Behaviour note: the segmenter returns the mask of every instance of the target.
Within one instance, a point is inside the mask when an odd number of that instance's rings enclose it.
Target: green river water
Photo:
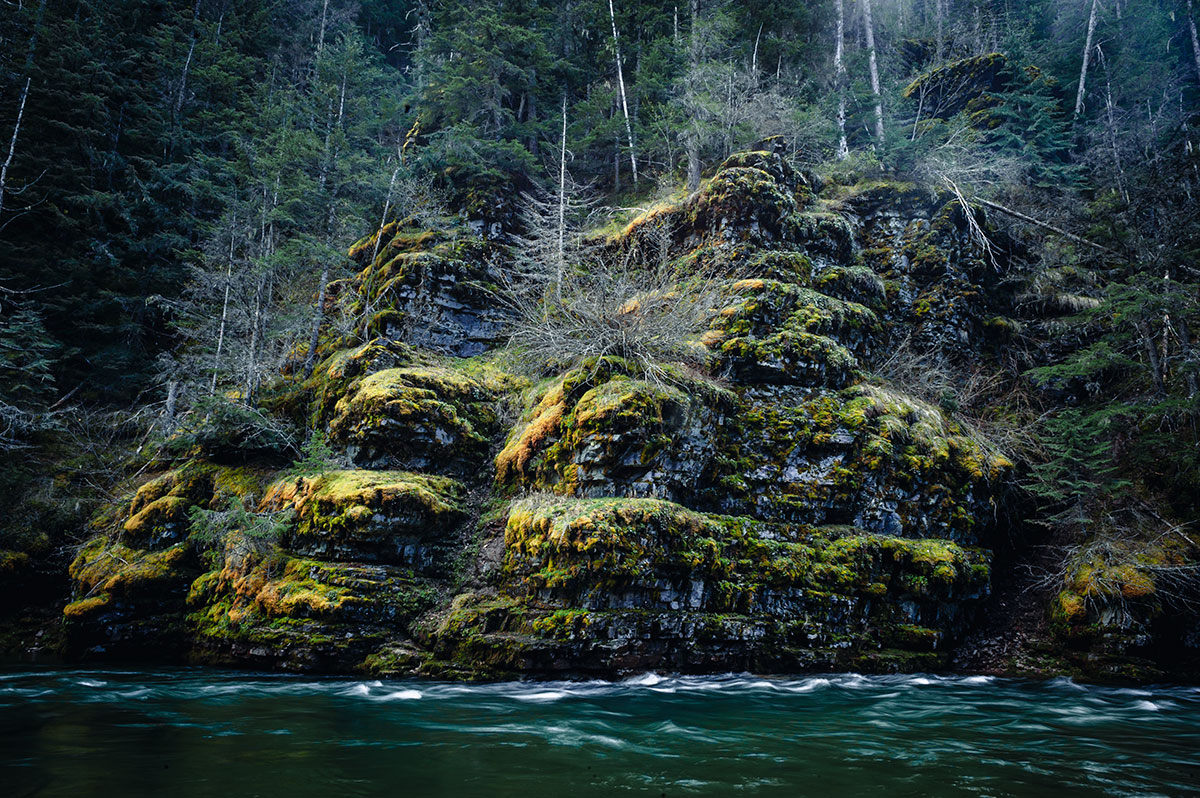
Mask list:
[[[490,684],[324,679],[186,669],[178,670],[53,670],[0,672],[0,796],[165,796],[169,798],[253,796],[583,796],[1167,796],[1200,794],[1200,687],[1122,688],[1083,686],[1067,680],[1032,682],[976,677],[828,675],[791,678],[643,676],[616,682],[515,682]]]

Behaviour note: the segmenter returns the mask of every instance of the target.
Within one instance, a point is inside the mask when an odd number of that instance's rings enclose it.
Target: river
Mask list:
[[[329,679],[180,668],[176,670],[56,670],[0,672],[0,796],[164,796],[168,798],[256,796],[490,796],[874,796],[1174,796],[1200,793],[1200,688],[1183,686],[1128,688],[1085,686],[1064,679],[1040,682],[974,677],[829,675],[791,678],[642,676],[615,682],[515,682],[484,684]]]

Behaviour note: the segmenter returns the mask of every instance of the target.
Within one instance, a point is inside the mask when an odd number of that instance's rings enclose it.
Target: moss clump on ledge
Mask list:
[[[361,345],[336,350],[316,365],[311,376],[302,382],[287,384],[264,400],[268,406],[314,428],[323,427],[333,416],[335,407],[347,394],[354,383],[372,372],[412,365],[424,365],[429,358],[403,342],[377,338]]]
[[[291,508],[296,511],[296,528],[284,541],[293,551],[330,560],[392,563],[435,572],[445,566],[446,550],[453,546],[457,529],[468,516],[464,507],[465,487],[450,478],[396,471],[347,470],[330,472],[314,477],[289,478],[271,485],[263,504],[274,509]]]
[[[97,654],[133,656],[158,660],[175,656],[184,646],[185,634],[183,619],[187,587],[198,571],[198,564],[190,548],[182,543],[160,551],[138,550],[99,536],[86,542],[70,566],[69,573],[75,584],[75,600],[63,608],[68,651],[73,654]]]
[[[642,379],[621,360],[606,359],[574,369],[542,389],[536,404],[526,413],[524,422],[516,427],[496,459],[497,484],[505,489],[530,488],[580,495],[674,495],[691,489],[712,453],[712,428],[717,410],[732,405],[733,394],[716,386],[681,374],[670,384]]]
[[[141,485],[131,499],[126,519],[122,524],[122,542],[135,548],[162,548],[184,540],[188,531],[188,511],[195,506],[208,507],[217,496],[259,495],[272,472],[262,468],[225,466],[198,460],[193,460],[153,478]],[[109,508],[110,514],[119,515],[119,509]]]
[[[69,573],[83,596],[81,600],[85,601],[98,595],[131,599],[141,597],[153,597],[178,585],[185,578],[192,563],[188,547],[182,543],[161,551],[149,551],[133,549],[119,543],[112,543],[101,535],[85,544],[70,566]],[[68,615],[78,615],[83,609],[72,604]],[[99,606],[92,602],[93,609]]]
[[[843,387],[858,378],[858,361],[855,354],[869,351],[869,341],[880,332],[879,322],[874,313],[861,305],[832,298],[807,288],[771,280],[746,279],[733,286],[744,298],[724,310],[703,339],[706,345],[720,354],[741,383],[770,383]]]
[[[457,370],[436,366],[389,369],[373,373],[357,382],[337,404],[330,422],[331,439],[348,447],[354,462],[364,465],[425,469],[453,473],[475,473],[479,462],[486,459],[490,438],[498,432],[494,406],[497,395],[483,383]]]

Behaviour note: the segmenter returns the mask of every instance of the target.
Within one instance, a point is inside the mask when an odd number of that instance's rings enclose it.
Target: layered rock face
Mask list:
[[[275,409],[324,430],[352,468],[303,476],[196,460],[143,483],[127,506],[114,508],[72,568],[79,598],[65,610],[76,650],[110,654],[154,649],[194,661],[244,663],[273,668],[465,675],[614,673],[632,669],[793,671],[812,668],[915,669],[940,667],[989,592],[992,549],[1003,528],[1012,465],[971,434],[946,403],[926,401],[870,374],[905,341],[955,357],[976,356],[1002,344],[1007,299],[956,203],[905,184],[838,185],[795,171],[772,147],[732,157],[694,197],[654,209],[599,245],[636,263],[654,244],[685,271],[690,264],[726,279],[727,305],[697,343],[709,364],[704,374],[673,367],[654,373],[617,358],[592,359],[535,380],[507,374],[493,355],[508,319],[496,295],[506,248],[465,231],[429,232],[388,226],[351,250],[363,271],[337,288],[354,294],[368,317],[370,342],[329,342],[320,367],[273,399]],[[216,509],[232,496],[277,519],[284,529],[274,547],[233,533],[217,548],[198,539],[188,518],[192,507]]]

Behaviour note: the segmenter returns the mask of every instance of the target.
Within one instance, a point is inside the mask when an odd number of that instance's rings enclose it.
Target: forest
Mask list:
[[[688,0],[8,0],[0,5],[0,489],[0,642],[7,651],[42,646],[86,656],[171,650],[179,660],[273,668],[439,674],[620,671],[624,663],[697,670],[734,661],[753,670],[946,668],[1145,679],[1200,672],[1200,248],[1200,45],[1193,0]],[[770,646],[692,657],[676,644],[600,653],[589,639],[653,639],[619,607],[675,611],[688,594],[724,640],[743,637],[726,619],[771,620]],[[848,596],[871,620],[796,655],[799,615],[832,613],[822,596]],[[763,597],[798,591],[811,603],[788,611]],[[323,642],[330,627],[365,641],[347,649]],[[562,542],[585,528],[607,536],[594,546]],[[364,562],[395,570],[367,580]]]

